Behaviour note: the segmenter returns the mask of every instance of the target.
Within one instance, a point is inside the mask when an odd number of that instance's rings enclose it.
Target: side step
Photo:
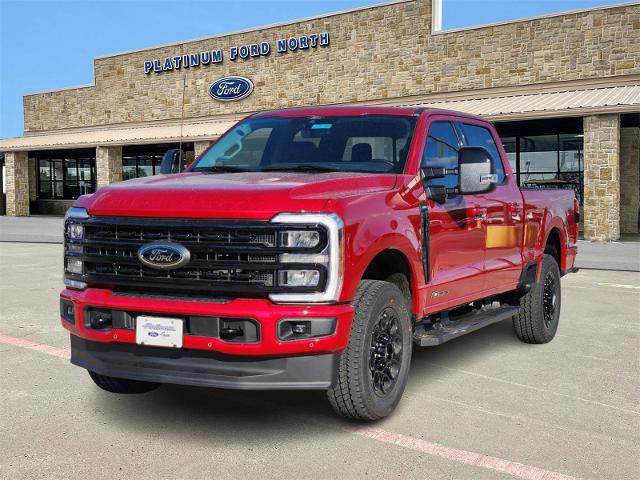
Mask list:
[[[436,346],[463,335],[474,331],[486,326],[512,317],[518,314],[520,307],[508,306],[495,308],[486,310],[478,310],[468,314],[459,317],[455,320],[450,320],[426,327],[421,325],[417,326],[413,334],[414,343],[420,346]]]

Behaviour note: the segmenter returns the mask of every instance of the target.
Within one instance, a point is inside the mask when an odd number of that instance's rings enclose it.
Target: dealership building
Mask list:
[[[24,95],[24,136],[0,140],[0,160],[3,164],[4,211],[11,216],[64,213],[76,198],[109,183],[158,173],[163,152],[181,145],[189,157],[197,155],[240,118],[260,110],[311,105],[360,104],[439,107],[481,115],[495,122],[517,179],[523,187],[573,188],[582,205],[582,228],[585,239],[608,241],[627,233],[638,233],[640,193],[640,1],[454,30],[441,29],[441,0],[400,0],[383,4],[94,59],[95,84]],[[226,77],[243,77],[249,86],[235,102],[211,87],[237,88],[234,83],[217,82]]]

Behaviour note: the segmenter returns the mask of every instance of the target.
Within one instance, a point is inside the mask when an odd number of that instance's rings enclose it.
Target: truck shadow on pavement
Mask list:
[[[259,443],[265,440],[297,441],[296,437],[314,435],[326,436],[328,429],[337,432],[351,423],[336,416],[327,402],[325,392],[319,391],[239,391],[172,385],[165,385],[156,391],[142,395],[113,395],[93,387],[92,403],[105,414],[104,419],[109,423],[125,430],[134,430],[154,435],[170,436],[174,441],[199,442],[205,437],[215,442]],[[435,348],[414,348],[410,375],[407,389],[428,389],[432,382],[447,381],[448,369],[470,368],[484,355],[494,355],[503,348],[512,349],[519,344],[524,348],[530,347],[519,342],[513,332],[511,321],[503,321]],[[411,411],[411,407],[406,408],[409,401],[407,394],[390,419]],[[375,424],[381,428],[387,419]]]

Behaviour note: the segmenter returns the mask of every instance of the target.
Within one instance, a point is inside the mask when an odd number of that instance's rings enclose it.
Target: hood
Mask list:
[[[207,174],[198,172],[140,178],[113,184],[102,188],[92,195],[83,197],[76,202],[77,206],[87,208],[92,215],[103,216],[132,216],[208,218],[270,218],[277,213],[289,211],[321,211],[328,200],[361,195],[368,193],[391,190],[397,181],[394,174],[377,174],[345,172],[316,173],[276,172],[254,172]]]

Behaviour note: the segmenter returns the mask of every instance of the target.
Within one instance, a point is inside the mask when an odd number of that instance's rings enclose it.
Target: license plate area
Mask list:
[[[184,324],[184,319],[139,315],[136,319],[136,343],[141,345],[165,347],[170,348],[182,348],[183,344]]]

